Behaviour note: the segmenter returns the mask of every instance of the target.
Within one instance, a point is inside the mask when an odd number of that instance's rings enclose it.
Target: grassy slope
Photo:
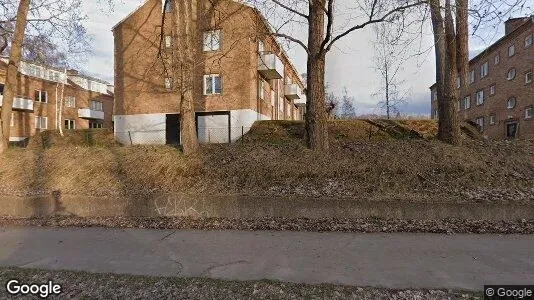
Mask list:
[[[332,122],[330,130],[332,144],[330,153],[321,155],[305,149],[302,138],[303,124],[295,122],[259,122],[239,143],[228,145],[203,145],[201,155],[185,158],[179,150],[168,146],[151,146],[117,147],[108,142],[99,147],[68,146],[55,136],[49,140],[50,148],[43,149],[36,141],[27,149],[12,149],[0,160],[0,193],[34,193],[57,190],[70,194],[93,195],[149,195],[151,191],[202,194],[287,195],[350,197],[357,199],[426,201],[494,201],[506,200],[527,202],[534,200],[534,141],[502,142],[486,142],[468,139],[459,148],[443,144],[431,138],[437,127],[430,121],[405,121],[399,126],[382,131],[362,120]],[[412,130],[425,138],[406,138]]]

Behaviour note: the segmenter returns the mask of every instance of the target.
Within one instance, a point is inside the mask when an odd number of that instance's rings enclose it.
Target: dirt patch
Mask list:
[[[346,286],[329,284],[313,285],[264,280],[260,281],[230,281],[200,278],[157,277],[111,274],[102,274],[68,271],[57,271],[11,268],[0,268],[0,276],[6,283],[8,279],[15,278],[24,283],[45,283],[49,280],[62,286],[62,293],[57,297],[62,298],[127,299],[153,299],[157,298],[174,299],[400,299],[480,299],[482,292],[476,292],[441,290],[422,290],[412,289],[394,290],[379,288]],[[27,297],[8,295],[5,289],[0,289],[0,298],[18,299]]]

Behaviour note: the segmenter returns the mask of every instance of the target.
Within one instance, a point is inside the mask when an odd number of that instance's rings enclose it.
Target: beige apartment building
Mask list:
[[[224,143],[237,140],[258,120],[298,120],[302,118],[305,103],[304,86],[298,73],[283,49],[271,35],[266,21],[256,9],[232,0],[211,1],[203,0],[193,0],[196,10],[196,20],[202,44],[195,45],[200,53],[194,79],[194,94],[198,136],[201,142],[217,142]],[[173,83],[171,65],[173,46],[177,38],[173,31],[172,16],[173,3],[163,8],[163,0],[148,0],[113,28],[115,44],[115,97],[114,128],[117,140],[132,144],[154,143],[179,143],[180,98],[172,89]],[[162,30],[163,14],[166,20]],[[210,3],[217,3],[215,8]]]
[[[531,17],[509,19],[505,24],[505,35],[471,60],[469,64],[470,68],[467,93],[458,96],[458,110],[460,119],[475,122],[487,137],[496,139],[515,138],[534,138],[534,85],[533,81],[534,59],[534,16]],[[432,119],[438,118],[436,85],[431,86]],[[457,88],[460,89],[460,80],[457,78]]]
[[[67,130],[93,128],[112,128],[113,90],[111,85],[101,80],[82,75],[74,70],[66,70],[30,63],[22,61],[17,76],[17,87],[12,109],[10,137],[10,142],[24,142],[37,132],[48,130],[58,130],[60,126]],[[0,61],[0,105],[2,104],[7,68],[7,59],[3,57]],[[60,101],[63,88],[63,105],[60,122]]]

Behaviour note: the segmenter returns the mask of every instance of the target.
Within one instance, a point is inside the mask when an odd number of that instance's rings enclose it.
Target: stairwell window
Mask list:
[[[469,74],[469,83],[471,84],[475,82],[475,71],[473,70],[471,70]]]
[[[75,128],[75,120],[69,119],[65,119],[64,122],[64,128],[68,130],[74,130]]]
[[[461,81],[460,77],[457,77],[456,80],[456,88],[459,89],[460,89],[461,85]]]
[[[13,111],[11,114],[10,125],[10,127],[14,127],[15,125],[15,114]]]
[[[525,109],[525,119],[532,119],[534,114],[534,107],[530,106],[526,108]]]
[[[517,69],[513,68],[509,70],[507,74],[507,80],[509,80],[509,81],[514,79],[516,75],[516,70]]]
[[[490,96],[491,96],[495,95],[496,89],[496,85],[494,84],[492,85],[491,85],[489,89],[491,91],[489,92]]]
[[[172,89],[172,78],[168,77],[166,78],[165,79],[165,89],[170,90]]]
[[[222,92],[222,85],[221,78],[219,74],[211,74],[209,75],[204,75],[204,95],[208,95],[221,94]]]
[[[45,91],[39,90],[35,90],[35,101],[38,102],[47,103],[47,92]]]
[[[507,100],[507,104],[506,104],[508,109],[513,109],[516,105],[516,99],[513,97],[512,97]]]
[[[216,51],[220,49],[221,39],[220,40],[220,35],[221,31],[219,30],[211,30],[213,31],[208,31],[204,33],[203,39],[204,43],[204,51]]]
[[[525,74],[525,84],[528,84],[533,82],[533,73],[534,72],[530,71]]]
[[[527,48],[531,46],[532,46],[533,42],[533,36],[531,35],[529,35],[525,37],[524,45],[526,49]]]
[[[508,56],[511,57],[515,55],[515,45],[510,45],[508,48]]]
[[[167,13],[172,12],[173,8],[173,0],[163,0],[164,2],[164,12]]]
[[[165,37],[165,46],[166,48],[170,48],[172,45],[172,37],[168,35],[166,36]]]
[[[477,124],[481,131],[483,131],[484,127],[484,117],[478,117],[477,119],[476,117],[475,123]]]
[[[90,102],[90,109],[92,110],[99,111],[103,111],[103,103],[100,101],[96,101],[94,100]]]
[[[500,62],[500,55],[498,54],[494,56],[494,65],[498,65]]]
[[[260,54],[264,52],[265,50],[265,45],[263,41],[259,40],[258,43],[258,51]]]
[[[76,107],[76,98],[72,96],[69,96],[65,97],[65,106],[69,108],[73,108]]]
[[[41,130],[46,130],[47,128],[47,117],[37,116],[35,118],[35,128]]]
[[[491,125],[495,125],[496,123],[496,115],[493,114],[489,116],[489,124]]]
[[[489,71],[489,66],[488,62],[485,62],[482,66],[481,64],[480,70],[480,74],[481,78],[483,78],[487,76]]]
[[[483,90],[479,90],[478,92],[477,90],[476,97],[476,104],[478,105],[482,105],[484,102],[484,92]]]
[[[468,96],[464,98],[464,109],[469,109],[471,104],[470,97],[471,96]]]

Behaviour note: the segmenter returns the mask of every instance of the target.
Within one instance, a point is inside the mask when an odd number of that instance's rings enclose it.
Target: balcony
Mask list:
[[[33,111],[34,109],[34,104],[33,100],[17,97],[13,99],[13,103],[12,108],[14,110]],[[2,106],[3,102],[3,95],[0,95],[0,106]]]
[[[281,60],[274,54],[260,54],[258,61],[258,70],[261,75],[267,80],[276,79],[282,79],[284,72],[284,66]]]
[[[294,104],[300,106],[305,106],[307,101],[306,96],[306,94],[300,94],[300,97],[298,99],[294,100]]]
[[[297,84],[286,84],[285,87],[285,97],[291,100],[296,99],[300,99],[302,93],[299,85]]]
[[[103,120],[104,118],[104,112],[102,111],[94,110],[87,108],[80,108],[78,111],[78,117],[88,119],[94,119]]]

